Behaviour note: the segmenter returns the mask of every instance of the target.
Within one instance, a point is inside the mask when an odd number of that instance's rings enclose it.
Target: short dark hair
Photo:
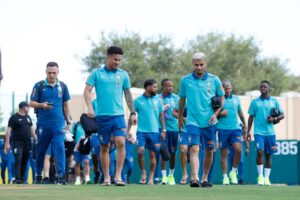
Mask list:
[[[163,79],[161,82],[161,87],[163,87],[164,83],[168,81],[170,81],[170,80],[166,78],[167,79]]]
[[[144,83],[144,89],[145,89],[149,86],[151,86],[156,83],[158,82],[154,79],[147,79]]]
[[[121,48],[116,46],[110,46],[107,50],[107,55],[111,55],[116,54],[123,55],[123,52]]]
[[[48,62],[46,66],[46,68],[50,67],[54,67],[55,66],[59,67],[59,65],[55,62]]]
[[[271,85],[269,81],[265,80],[263,80],[259,83],[261,84],[265,83],[268,84],[269,87]]]

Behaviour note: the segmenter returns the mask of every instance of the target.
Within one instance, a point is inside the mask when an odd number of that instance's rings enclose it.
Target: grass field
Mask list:
[[[103,199],[108,200],[112,199],[123,200],[141,200],[145,199],[150,200],[191,200],[195,199],[200,200],[261,200],[299,200],[300,196],[300,186],[275,186],[267,187],[251,185],[239,186],[226,186],[214,185],[211,189],[203,188],[191,188],[188,186],[182,186],[178,185],[174,186],[162,186],[158,185],[152,186],[148,186],[131,184],[125,187],[119,187],[113,186],[107,187],[96,185],[75,186],[71,185],[64,186],[50,185],[45,186],[41,185],[0,185],[0,200],[15,200],[19,199],[26,200],[48,200],[52,199],[59,200],[61,199],[66,200],[96,200]]]

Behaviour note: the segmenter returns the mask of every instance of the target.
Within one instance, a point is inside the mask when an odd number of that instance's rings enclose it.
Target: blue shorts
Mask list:
[[[189,136],[190,134],[191,140],[189,145],[191,146],[196,145],[201,145],[201,138],[202,140],[203,149],[209,148],[207,149],[213,150],[215,146],[216,140],[216,125],[214,125],[207,127],[203,128],[197,127],[193,125],[187,125],[187,132]]]
[[[173,154],[176,153],[178,143],[178,139],[179,133],[178,131],[168,131],[167,129],[165,140],[161,141],[163,142],[167,145],[169,153]],[[161,133],[161,130],[160,131]]]
[[[79,153],[78,151],[74,151],[74,159],[76,163],[78,163],[82,164],[82,162],[83,162],[90,159],[90,155],[88,154],[84,155]]]
[[[99,155],[100,153],[100,145],[98,133],[93,133],[95,134],[92,134],[90,138],[91,146],[91,151],[92,155]]]
[[[50,142],[46,151],[46,155],[49,156],[53,155],[52,147],[51,146],[51,142]]]
[[[277,152],[276,137],[275,135],[267,135],[269,136],[255,134],[254,136],[255,140],[256,147],[257,151],[262,151],[267,154],[273,154]]]
[[[233,143],[242,143],[242,133],[240,129],[230,130],[218,129],[219,149],[224,149],[226,148]]]
[[[126,125],[124,117],[124,115],[119,115],[121,116],[96,116],[96,120],[99,126],[98,132],[100,143],[101,144],[105,144],[105,145],[109,144],[111,137],[111,135],[116,136],[114,137],[121,136],[126,137]]]
[[[179,144],[182,145],[187,145],[188,146],[190,142],[191,138],[191,137],[188,136],[187,132],[181,131],[179,133]]]
[[[152,151],[157,152],[160,150],[160,133],[156,132],[142,132],[138,131],[137,134],[137,140],[136,142],[138,147],[146,147],[146,145],[148,149]]]

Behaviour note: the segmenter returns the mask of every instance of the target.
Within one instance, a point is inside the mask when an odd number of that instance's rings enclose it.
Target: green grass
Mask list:
[[[125,187],[119,187],[113,186],[107,187],[96,185],[77,186],[71,185],[64,186],[50,185],[45,186],[27,185],[0,185],[0,200],[15,200],[19,199],[26,200],[48,200],[52,199],[59,200],[61,199],[66,200],[98,200],[103,199],[108,200],[112,199],[123,200],[141,200],[145,199],[150,200],[191,200],[195,199],[200,200],[260,200],[290,200],[299,199],[300,195],[300,186],[274,186],[268,187],[251,185],[241,186],[226,186],[214,185],[211,189],[203,188],[191,188],[188,186],[182,186],[178,185],[174,186],[165,186],[155,185],[157,186],[137,185],[133,184]]]

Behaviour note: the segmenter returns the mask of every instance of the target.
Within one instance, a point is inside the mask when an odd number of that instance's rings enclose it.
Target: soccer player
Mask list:
[[[175,163],[176,157],[176,153],[178,142],[178,136],[179,132],[178,127],[178,123],[177,119],[173,116],[172,112],[175,106],[178,105],[179,97],[175,94],[173,92],[173,85],[172,81],[168,79],[165,79],[161,81],[162,92],[159,96],[163,104],[164,116],[165,123],[166,129],[166,137],[164,141],[163,141],[166,145],[168,148],[170,154],[169,167],[170,165],[169,174],[167,177],[166,165],[166,161],[161,160],[161,166],[162,180],[161,184],[165,184],[174,185],[176,184],[174,177]]]
[[[239,117],[245,129],[247,131],[244,115],[241,108],[240,100],[238,96],[232,94],[232,86],[230,80],[223,80],[223,87],[225,91],[225,102],[222,110],[219,114],[219,121],[217,125],[218,132],[219,146],[221,154],[221,164],[223,176],[223,185],[238,184],[237,173],[237,169],[240,162],[242,147],[242,130],[239,121]],[[231,146],[234,150],[234,159],[233,163],[232,168],[229,174],[229,179],[227,173],[227,167],[228,147]],[[245,130],[244,135],[246,134]]]
[[[144,82],[145,93],[134,100],[134,107],[138,114],[137,140],[138,152],[138,160],[141,171],[142,172],[140,182],[142,184],[146,184],[146,180],[147,176],[144,164],[144,154],[145,146],[149,147],[150,157],[150,172],[149,177],[148,184],[152,185],[153,183],[154,173],[156,165],[156,159],[155,155],[160,149],[160,139],[164,139],[166,134],[163,112],[163,108],[162,103],[160,99],[157,94],[158,87],[155,79],[149,79]],[[131,122],[129,120],[127,133],[130,133],[131,126]],[[159,123],[161,123],[162,130],[160,135],[159,130]]]
[[[254,120],[254,137],[256,145],[257,151],[257,155],[256,160],[258,175],[258,185],[265,185],[270,186],[271,184],[269,177],[270,175],[272,164],[271,160],[271,156],[275,153],[277,149],[276,142],[276,138],[274,128],[274,123],[278,123],[280,120],[284,119],[284,114],[282,109],[279,104],[278,100],[270,96],[271,87],[269,81],[263,80],[260,84],[260,90],[261,96],[257,98],[252,100],[248,112],[249,116],[248,121],[248,127],[247,140],[250,141],[251,137],[250,131]],[[272,110],[276,110],[278,114],[277,116],[272,115]],[[263,162],[263,157],[265,157],[265,162]]]
[[[64,143],[65,133],[66,130],[70,131],[72,122],[70,113],[69,104],[70,97],[67,85],[58,79],[59,67],[56,62],[49,62],[46,66],[46,71],[47,79],[38,82],[34,85],[31,96],[30,106],[36,109],[37,113],[37,135],[38,139],[37,148],[37,168],[36,183],[39,184],[42,180],[42,172],[44,163],[44,159],[47,148],[50,143],[52,144],[54,154],[55,158],[58,177],[58,184],[64,185],[66,184],[65,177],[65,164],[66,160],[65,155],[65,147]]]
[[[106,65],[102,68],[98,68],[93,70],[86,83],[86,86],[84,90],[84,96],[88,109],[88,116],[93,118],[96,114],[96,119],[99,126],[98,134],[100,141],[100,158],[104,176],[104,180],[103,185],[107,186],[111,185],[109,171],[109,144],[112,133],[114,135],[117,151],[115,180],[116,186],[125,186],[125,184],[122,180],[121,175],[123,165],[125,157],[125,149],[126,123],[124,118],[123,97],[123,93],[125,93],[125,98],[130,111],[130,119],[134,125],[136,122],[136,113],[134,112],[133,99],[129,88],[131,87],[129,77],[127,72],[119,68],[122,58],[123,52],[121,48],[114,46],[112,46],[107,49]],[[94,86],[96,91],[97,106],[98,108],[95,114],[91,101],[91,93]]]
[[[199,170],[199,160],[198,156],[199,152],[200,136],[202,137],[205,150],[204,169],[200,187],[213,187],[208,181],[208,175],[213,158],[213,152],[216,141],[216,131],[217,117],[222,108],[224,101],[224,91],[220,79],[216,76],[206,71],[206,67],[207,61],[204,53],[200,52],[194,54],[192,58],[192,63],[194,68],[193,72],[183,77],[180,84],[179,95],[180,96],[179,105],[178,128],[182,131],[183,123],[183,112],[187,101],[187,118],[186,118],[187,134],[191,136],[190,149],[191,181],[190,182],[190,187],[199,187],[199,178],[198,174]],[[211,98],[215,96],[221,97],[221,106],[214,111],[211,104]]]

